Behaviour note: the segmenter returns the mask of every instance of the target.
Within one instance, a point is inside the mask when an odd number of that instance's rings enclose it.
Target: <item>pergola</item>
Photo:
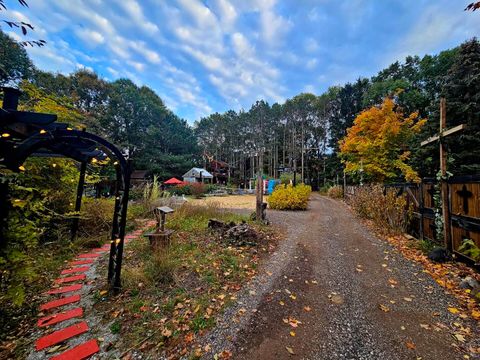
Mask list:
[[[64,157],[73,159],[80,163],[80,172],[75,207],[75,211],[80,211],[87,164],[108,158],[112,159],[116,172],[115,203],[112,226],[111,241],[108,275],[108,283],[112,289],[118,290],[122,284],[120,280],[127,211],[131,171],[129,162],[117,147],[101,137],[87,132],[70,128],[68,124],[56,122],[57,115],[18,111],[18,102],[21,91],[10,88],[4,88],[3,107],[0,111],[0,168],[6,168],[15,172],[24,171],[23,163],[29,156],[50,157]],[[4,235],[9,206],[8,183],[0,183],[0,245],[4,240]],[[74,217],[72,224],[72,240],[78,228],[79,217]]]

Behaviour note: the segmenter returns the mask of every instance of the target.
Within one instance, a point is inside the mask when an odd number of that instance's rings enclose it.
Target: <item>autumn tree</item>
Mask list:
[[[345,171],[351,174],[358,174],[363,171],[366,177],[374,181],[382,182],[395,179],[401,175],[408,181],[418,181],[419,177],[414,169],[407,163],[410,155],[407,145],[410,139],[419,132],[425,121],[419,118],[417,111],[405,117],[401,108],[395,104],[393,99],[387,97],[379,107],[374,106],[362,112],[355,118],[353,126],[347,130],[347,135],[340,143],[340,154],[346,166]]]

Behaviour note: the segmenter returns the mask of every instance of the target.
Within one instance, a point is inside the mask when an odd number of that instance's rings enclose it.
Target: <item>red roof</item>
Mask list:
[[[164,182],[164,184],[169,185],[174,185],[183,184],[183,181],[179,180],[175,178],[172,178]]]

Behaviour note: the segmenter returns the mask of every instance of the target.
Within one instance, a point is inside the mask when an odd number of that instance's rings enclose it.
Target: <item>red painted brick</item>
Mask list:
[[[93,252],[98,253],[102,253],[106,251],[106,249],[102,248],[97,248],[93,249]]]
[[[78,258],[84,259],[85,258],[95,258],[100,256],[100,254],[94,253],[85,253],[87,254],[82,254],[78,255]]]
[[[85,272],[89,270],[91,268],[88,266],[85,266],[81,267],[76,267],[69,269],[63,270],[61,273],[61,275],[63,275],[75,273]]]
[[[50,326],[63,321],[78,317],[83,317],[83,309],[79,307],[67,311],[40,318],[36,324],[40,327]]]
[[[78,302],[80,299],[80,295],[76,294],[68,297],[60,298],[61,299],[51,301],[41,305],[40,308],[42,311],[66,305],[71,303]]]
[[[82,265],[91,264],[95,261],[94,260],[88,259],[84,260],[78,260],[70,262],[70,265]]]
[[[55,283],[59,284],[63,283],[72,282],[80,280],[84,280],[86,277],[86,275],[84,274],[79,274],[81,275],[70,276],[72,277],[59,278],[54,281]]]
[[[68,286],[52,289],[46,292],[48,294],[52,295],[57,294],[61,294],[63,293],[76,291],[80,290],[83,286],[82,284],[76,284]]]
[[[97,341],[93,339],[70,349],[58,355],[51,358],[51,360],[82,360],[87,358],[100,351]]]
[[[69,339],[73,337],[84,333],[89,330],[88,326],[86,322],[81,322],[76,324],[75,324],[66,328],[56,331],[48,335],[42,337],[36,341],[36,350],[38,351],[43,349],[57,344]]]

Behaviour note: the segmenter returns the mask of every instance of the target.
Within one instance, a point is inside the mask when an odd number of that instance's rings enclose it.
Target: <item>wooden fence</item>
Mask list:
[[[475,261],[457,250],[465,239],[472,239],[479,248],[480,246],[480,175],[474,176],[461,176],[451,177],[448,181],[448,199],[450,230],[449,241],[453,252],[466,260]],[[398,194],[406,194],[408,205],[413,207],[413,217],[407,231],[409,234],[419,239],[428,239],[439,243],[443,243],[443,239],[436,239],[435,210],[435,202],[434,198],[436,181],[430,178],[426,178],[419,184],[406,183],[385,185],[387,188],[396,188]],[[354,196],[356,187],[350,186],[346,186],[345,193],[345,197]]]

